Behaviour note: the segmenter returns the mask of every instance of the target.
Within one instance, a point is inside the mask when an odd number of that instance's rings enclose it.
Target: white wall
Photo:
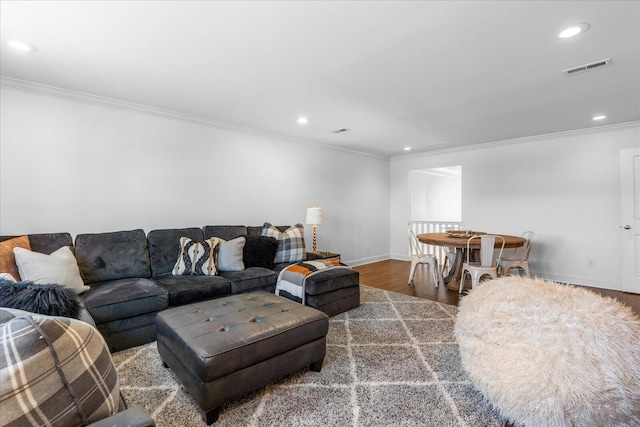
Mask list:
[[[409,218],[408,205],[408,172],[412,170],[457,165],[462,165],[462,223],[464,228],[496,233],[518,235],[528,229],[538,233],[530,259],[532,273],[544,278],[591,286],[620,290],[622,286],[620,211],[619,149],[640,146],[640,124],[633,124],[545,136],[455,151],[395,158],[391,162],[391,257],[398,259],[407,259],[406,226]],[[596,258],[596,267],[587,267],[588,258]]]
[[[72,234],[142,228],[146,231],[162,228],[231,224],[261,225],[265,220],[280,225],[304,222],[307,207],[314,205],[324,207],[325,223],[318,227],[318,249],[339,252],[347,263],[357,264],[389,257],[389,160],[176,118],[170,116],[79,99],[72,100],[2,88],[0,109],[0,235],[66,231]],[[312,228],[305,224],[307,247],[311,250]]]

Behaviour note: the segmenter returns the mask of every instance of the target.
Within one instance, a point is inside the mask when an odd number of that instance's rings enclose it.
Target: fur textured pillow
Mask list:
[[[627,307],[613,299],[604,297],[583,288],[518,277],[506,277],[484,283],[460,300],[455,326],[455,334],[460,350],[461,364],[475,386],[499,412],[516,425],[545,426],[637,426],[640,418],[640,319]]]
[[[278,242],[274,237],[258,236],[246,236],[247,241],[244,247],[243,253],[244,263],[246,268],[253,267],[261,267],[271,269],[273,270],[275,257],[278,247]]]
[[[60,316],[78,319],[82,305],[76,293],[72,290],[57,284],[36,284],[30,281],[14,282],[3,280],[0,283],[0,306],[10,308],[18,309],[40,314],[56,316]]]

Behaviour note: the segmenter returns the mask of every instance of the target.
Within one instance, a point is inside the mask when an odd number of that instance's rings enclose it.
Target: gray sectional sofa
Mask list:
[[[153,341],[156,337],[156,314],[164,309],[235,294],[260,290],[274,292],[279,270],[290,264],[256,265],[249,263],[241,271],[222,271],[214,276],[183,275],[177,276],[171,273],[180,252],[179,239],[184,236],[198,242],[213,237],[229,240],[242,236],[246,236],[245,261],[250,258],[246,250],[261,250],[269,244],[262,235],[262,226],[215,226],[154,230],[146,234],[142,229],[94,234],[77,234],[74,245],[70,233],[36,234],[28,235],[32,250],[48,254],[63,246],[72,246],[82,278],[90,289],[81,294],[83,302],[112,351],[116,351]],[[323,311],[331,316],[359,306],[359,275],[355,270],[331,269],[307,279],[305,297],[307,304]],[[282,232],[289,227],[278,227]]]

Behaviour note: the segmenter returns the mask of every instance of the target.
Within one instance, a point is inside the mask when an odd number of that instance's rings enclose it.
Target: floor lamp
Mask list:
[[[323,217],[322,208],[316,207],[307,208],[306,217],[306,224],[313,224],[313,253],[316,253],[316,248],[317,250],[316,244],[317,240],[316,239],[316,235],[317,225],[323,223]]]

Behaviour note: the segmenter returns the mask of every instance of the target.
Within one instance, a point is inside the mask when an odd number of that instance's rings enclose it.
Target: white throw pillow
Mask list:
[[[228,241],[218,238],[221,242],[219,248],[217,259],[217,266],[220,271],[241,271],[245,269],[243,258],[243,251],[246,241],[245,237],[242,236]]]
[[[25,281],[31,281],[37,284],[59,284],[65,287],[73,290],[78,294],[90,289],[89,287],[84,285],[75,257],[68,246],[63,246],[49,255],[18,247],[14,248],[14,255],[21,279]]]
[[[11,282],[16,282],[15,278],[9,273],[0,273],[0,280],[5,280]]]

